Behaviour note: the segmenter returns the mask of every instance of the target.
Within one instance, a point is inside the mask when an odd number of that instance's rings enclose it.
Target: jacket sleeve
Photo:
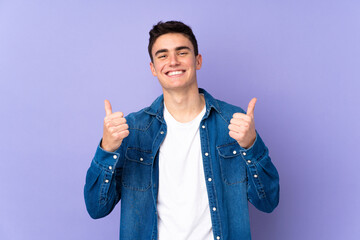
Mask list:
[[[122,168],[124,160],[123,148],[122,146],[114,152],[108,152],[102,149],[99,144],[95,155],[87,172],[85,185],[84,188],[84,195],[86,207],[89,214],[93,219],[101,218],[109,214],[120,200],[121,196],[121,182]]]
[[[268,149],[260,137],[257,132],[257,135],[254,144],[250,148],[246,149],[242,149],[242,157],[247,165],[248,185],[248,200],[258,209],[264,212],[270,213],[275,209],[278,204],[279,200],[279,176],[277,171],[270,158]]]

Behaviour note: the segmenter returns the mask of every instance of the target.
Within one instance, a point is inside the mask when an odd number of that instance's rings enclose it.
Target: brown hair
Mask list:
[[[150,56],[152,62],[153,62],[152,51],[153,44],[155,43],[156,39],[162,35],[169,33],[180,33],[182,34],[190,40],[194,48],[194,52],[196,57],[198,54],[198,48],[197,41],[194,34],[193,33],[191,28],[185,24],[179,21],[168,21],[164,23],[164,22],[160,21],[155,25],[153,27],[150,31],[149,34],[150,35],[148,47],[149,56]]]

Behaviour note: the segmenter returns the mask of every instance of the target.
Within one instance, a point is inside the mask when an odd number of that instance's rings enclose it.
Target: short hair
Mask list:
[[[149,55],[151,59],[151,62],[153,62],[152,49],[153,46],[158,37],[165,34],[170,33],[178,33],[182,34],[189,39],[193,46],[195,55],[196,57],[198,54],[198,48],[197,41],[194,34],[193,33],[192,29],[187,25],[179,21],[168,21],[164,23],[164,22],[160,21],[155,25],[153,27],[149,32],[150,37],[149,40],[148,49]]]

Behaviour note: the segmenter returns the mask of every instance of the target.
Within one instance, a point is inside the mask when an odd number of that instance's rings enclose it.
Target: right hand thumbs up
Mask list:
[[[104,150],[111,152],[113,152],[119,148],[121,144],[123,139],[127,137],[129,134],[128,126],[124,117],[124,114],[121,112],[116,112],[112,113],[112,108],[110,102],[107,100],[105,100],[105,109],[106,115],[104,119],[104,123],[103,136],[101,146]]]

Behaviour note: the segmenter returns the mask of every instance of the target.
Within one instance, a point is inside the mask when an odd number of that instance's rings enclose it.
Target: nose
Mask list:
[[[172,54],[169,56],[169,62],[170,66],[175,66],[179,65],[178,56],[177,57],[176,53]]]

